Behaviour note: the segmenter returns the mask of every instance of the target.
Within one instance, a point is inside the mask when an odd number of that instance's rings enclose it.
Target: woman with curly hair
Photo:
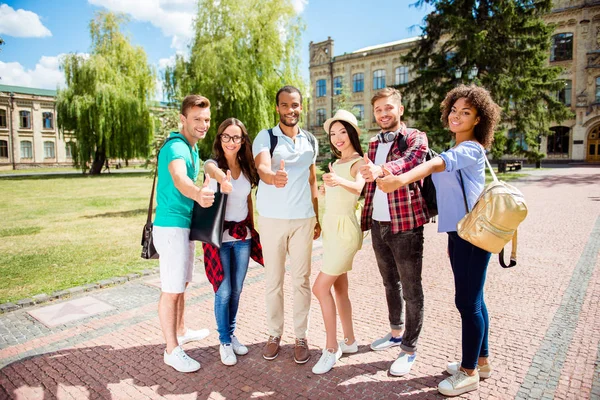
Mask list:
[[[492,370],[488,360],[489,353],[488,344],[489,320],[483,294],[486,272],[491,254],[460,238],[457,233],[457,224],[466,213],[463,189],[466,195],[469,211],[474,206],[485,185],[485,147],[489,147],[493,140],[494,130],[500,118],[500,108],[492,99],[488,91],[482,87],[460,85],[449,92],[441,104],[443,125],[448,127],[456,143],[453,147],[434,158],[401,175],[395,176],[391,175],[377,180],[378,187],[385,192],[391,192],[402,186],[422,179],[431,174],[435,185],[439,216],[438,231],[448,233],[448,252],[455,282],[455,304],[461,315],[462,327],[462,361],[448,364],[447,370],[452,375],[438,385],[439,392],[447,396],[455,396],[478,388],[480,379],[489,377]]]

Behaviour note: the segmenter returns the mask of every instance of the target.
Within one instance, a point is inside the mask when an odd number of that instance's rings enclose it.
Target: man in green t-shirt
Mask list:
[[[185,343],[203,338],[208,335],[208,329],[195,331],[184,327],[184,292],[193,275],[195,250],[195,242],[189,240],[192,212],[195,200],[203,207],[210,207],[214,201],[214,191],[208,188],[209,177],[207,176],[203,186],[199,187],[195,185],[199,171],[199,159],[196,143],[205,136],[210,126],[210,101],[201,95],[189,95],[182,102],[180,118],[182,128],[180,133],[172,132],[160,151],[158,161],[157,205],[153,231],[154,244],[159,255],[161,290],[158,311],[161,328],[166,341],[166,349],[164,353],[164,362],[181,372],[194,372],[200,368],[200,364],[185,353],[181,346]]]

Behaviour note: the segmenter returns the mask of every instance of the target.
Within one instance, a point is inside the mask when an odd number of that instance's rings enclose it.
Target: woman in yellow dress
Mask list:
[[[323,175],[325,187],[325,211],[322,222],[324,255],[323,266],[313,286],[312,290],[320,303],[326,331],[326,344],[321,357],[312,370],[314,374],[323,374],[330,370],[343,353],[357,353],[358,346],[353,330],[351,305],[348,294],[348,281],[347,272],[351,270],[354,256],[361,247],[363,236],[356,214],[359,197],[365,182],[358,170],[364,163],[363,154],[358,135],[359,130],[356,118],[351,112],[340,110],[323,124],[328,135],[332,152],[338,158],[333,165],[329,164],[330,172]],[[338,343],[336,334],[336,305],[341,322],[345,340]],[[335,301],[331,292],[332,285],[335,289]]]

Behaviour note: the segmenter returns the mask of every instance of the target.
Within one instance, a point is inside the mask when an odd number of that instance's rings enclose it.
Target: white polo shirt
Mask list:
[[[281,188],[266,184],[261,179],[257,192],[257,210],[260,216],[277,219],[302,219],[314,217],[315,213],[313,207],[309,182],[309,167],[316,162],[316,154],[308,138],[304,132],[300,131],[294,141],[285,135],[277,124],[273,129],[273,134],[279,139],[271,160],[271,168],[274,173],[280,168],[280,161],[284,160],[286,170],[288,174],[288,182],[285,187]],[[253,144],[253,155],[255,159],[259,153],[270,151],[270,139],[268,130],[262,130],[255,138]],[[315,139],[315,148],[318,149],[318,144]]]

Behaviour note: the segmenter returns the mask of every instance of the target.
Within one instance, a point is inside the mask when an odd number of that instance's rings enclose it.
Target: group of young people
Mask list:
[[[280,119],[275,127],[260,131],[252,143],[244,124],[235,118],[225,119],[217,130],[212,159],[205,161],[205,179],[202,186],[194,185],[200,169],[196,143],[204,137],[210,125],[210,100],[198,95],[186,96],[180,109],[181,132],[173,132],[159,153],[156,219],[154,223],[154,243],[160,256],[161,296],[159,302],[159,317],[166,344],[163,362],[184,373],[199,370],[200,364],[187,355],[180,345],[207,337],[208,331],[187,329],[184,322],[185,290],[192,278],[195,244],[188,238],[194,201],[205,207],[211,207],[218,182],[220,191],[228,194],[222,245],[218,252],[223,279],[215,288],[215,316],[219,335],[221,362],[233,366],[249,349],[235,337],[237,309],[256,237],[252,188],[257,187],[256,204],[265,270],[267,324],[269,333],[262,354],[267,361],[278,357],[284,325],[283,289],[286,255],[289,259],[293,291],[294,361],[302,365],[311,359],[307,338],[309,312],[312,294],[319,300],[327,338],[320,358],[311,370],[317,375],[330,371],[342,355],[359,351],[353,327],[348,278],[356,252],[362,247],[363,232],[370,229],[377,265],[385,287],[390,330],[369,345],[374,352],[399,346],[401,351],[389,370],[393,376],[408,375],[417,357],[417,346],[424,318],[424,301],[421,277],[423,254],[423,226],[431,217],[417,181],[431,174],[438,194],[438,231],[448,233],[448,252],[455,282],[455,302],[462,319],[462,360],[447,365],[449,376],[437,386],[442,394],[451,396],[478,389],[479,379],[489,377],[492,371],[488,358],[489,321],[483,291],[490,254],[457,236],[457,223],[466,213],[463,190],[470,210],[485,186],[485,148],[490,145],[501,112],[483,87],[461,85],[449,92],[441,105],[443,122],[454,140],[453,147],[425,163],[428,146],[426,133],[406,127],[401,118],[404,112],[399,91],[388,87],[376,93],[371,101],[380,133],[370,141],[366,154],[360,146],[357,118],[347,110],[339,110],[323,124],[335,160],[323,176],[326,209],[319,224],[316,163],[318,145],[315,136],[299,128],[303,97],[297,87],[285,86],[275,95],[276,109]],[[310,285],[312,242],[323,234],[323,265],[311,289]],[[343,341],[337,341],[336,309],[343,329]],[[359,198],[364,192],[364,206],[358,219]]]

